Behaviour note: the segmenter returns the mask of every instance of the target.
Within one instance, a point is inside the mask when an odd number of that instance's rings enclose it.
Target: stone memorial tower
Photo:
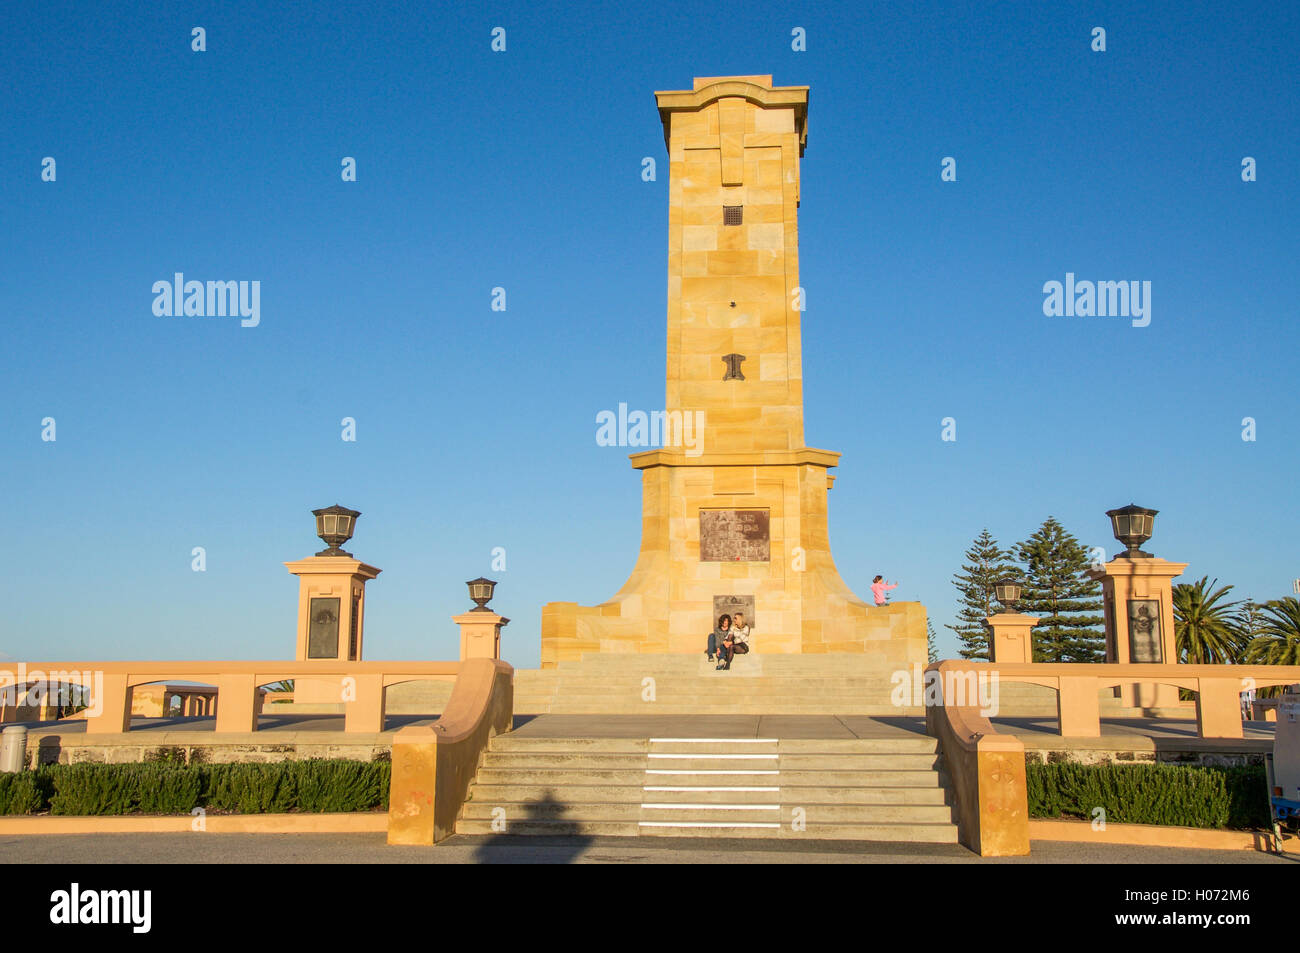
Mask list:
[[[593,608],[560,601],[543,607],[542,667],[593,652],[701,653],[718,613],[745,608],[755,653],[872,653],[892,666],[926,661],[925,611],[919,602],[870,607],[840,579],[829,549],[826,502],[840,454],[804,445],[801,353],[803,293],[799,280],[797,213],[809,87],[773,87],[770,75],[695,79],[693,90],[655,93],[670,158],[666,398],[663,447],[630,456],[643,478],[642,549],[628,582],[611,600]]]

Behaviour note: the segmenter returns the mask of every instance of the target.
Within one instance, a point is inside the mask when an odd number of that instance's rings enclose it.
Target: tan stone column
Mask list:
[[[1020,613],[1004,612],[986,618],[985,622],[989,628],[990,661],[1009,664],[1014,663],[1032,663],[1032,629],[1041,619]]]
[[[481,658],[500,659],[500,629],[511,621],[489,610],[485,611],[473,610],[452,618],[460,626],[461,636],[460,659]]]
[[[365,595],[365,585],[382,571],[349,556],[314,556],[294,562],[285,562],[286,568],[300,579],[299,602],[295,659],[302,662],[323,661],[358,661],[363,658]],[[339,676],[318,678],[295,678],[294,702],[321,703],[343,703],[343,685]]]
[[[112,673],[104,673],[99,687],[101,698],[92,699],[92,708],[99,707],[101,713],[97,716],[88,715],[86,719],[86,734],[114,734],[128,731],[130,726],[132,689],[128,687],[126,674]]]
[[[436,839],[435,796],[437,781],[437,739],[431,726],[421,725],[402,728],[394,735],[391,753],[392,764],[391,769],[389,819],[387,843],[403,845],[433,845]]]
[[[1088,576],[1103,583],[1107,661],[1125,664],[1138,663],[1173,665],[1178,662],[1172,601],[1172,579],[1182,573],[1188,564],[1171,562],[1158,557],[1132,558],[1123,553],[1105,564],[1088,570]],[[1178,687],[1170,685],[1130,685],[1121,685],[1121,702],[1127,707],[1151,708],[1176,706],[1178,702]]]
[[[257,731],[257,717],[255,707],[255,675],[235,674],[233,675],[220,675],[214,678],[218,690],[219,706],[216,719],[215,731],[219,733],[239,733]]]

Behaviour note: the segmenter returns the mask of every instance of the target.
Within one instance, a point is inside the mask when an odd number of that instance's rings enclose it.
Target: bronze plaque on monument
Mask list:
[[[1160,625],[1160,604],[1158,600],[1128,600],[1129,658],[1130,663],[1163,663],[1163,656]]]
[[[714,595],[713,600],[713,611],[712,624],[716,627],[718,619],[724,614],[731,616],[734,625],[736,612],[743,613],[746,625],[753,629],[755,622],[754,607],[755,597],[751,594],[746,595]]]
[[[708,562],[719,561],[756,561],[765,562],[770,560],[770,523],[768,510],[711,510],[701,509],[699,513],[700,541],[700,560]]]
[[[340,598],[329,598],[315,597],[310,600],[309,623],[308,658],[336,659],[338,654]]]

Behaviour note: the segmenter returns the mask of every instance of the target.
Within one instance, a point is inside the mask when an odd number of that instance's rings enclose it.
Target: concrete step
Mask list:
[[[780,739],[773,741],[763,739],[716,739],[711,737],[658,739],[612,738],[570,738],[534,736],[513,732],[495,736],[490,743],[490,751],[625,752],[656,752],[699,749],[721,752],[773,750],[783,753],[831,753],[854,754],[877,753],[935,753],[938,749],[936,739],[918,734],[895,738]]]
[[[904,670],[911,672],[910,664],[882,652],[811,654],[785,655],[753,651],[733,658],[733,669],[740,667],[761,669],[766,673],[805,673],[818,674],[842,672],[870,672]],[[697,653],[587,653],[579,660],[563,660],[557,668],[525,671],[557,672],[561,674],[576,671],[597,671],[606,672],[650,670],[673,672],[694,672],[707,661],[703,639]]]
[[[808,823],[804,830],[794,830],[787,826],[773,828],[756,824],[743,828],[732,822],[697,822],[688,825],[677,822],[641,821],[639,832],[641,836],[694,837],[723,838],[721,837],[839,840],[954,844],[958,842],[958,829],[953,823],[922,824],[906,823],[857,824],[851,823]]]
[[[744,751],[720,752],[710,749],[693,753],[674,752],[524,751],[489,751],[484,755],[483,766],[502,769],[593,769],[608,770],[653,768],[684,770],[703,770],[753,767],[778,769],[783,772],[803,770],[912,771],[933,770],[939,768],[939,756],[934,753],[889,753],[845,754],[839,753],[809,754]]]
[[[557,686],[570,690],[597,688],[603,686],[614,685],[640,688],[644,677],[654,677],[658,684],[707,686],[709,690],[725,690],[729,687],[739,691],[755,691],[771,685],[787,686],[798,689],[826,686],[849,690],[864,686],[892,690],[896,684],[887,675],[829,676],[764,675],[747,678],[735,678],[736,672],[734,668],[730,670],[713,671],[706,675],[689,675],[642,673],[614,674],[586,673],[579,675],[565,674],[550,684],[539,683],[525,684],[523,679],[516,679],[516,689],[521,692],[531,690],[548,690]]]
[[[556,801],[530,802],[493,802],[476,799],[465,804],[462,814],[463,821],[490,820],[503,810],[507,825],[514,818],[522,821],[559,820],[587,822],[652,821],[705,822],[763,820],[792,825],[796,817],[795,811],[802,811],[800,819],[809,824],[952,824],[952,810],[947,806],[831,804],[785,805],[774,799],[766,801],[703,802],[687,803],[649,799],[642,801],[568,803]]]
[[[629,821],[507,820],[505,832],[494,830],[495,821],[482,819],[462,819],[457,824],[457,833],[486,835],[499,834],[553,836],[646,836],[736,838],[822,839],[841,840],[934,843],[957,843],[957,827],[952,824],[814,824],[802,831],[789,830],[778,822],[704,821],[687,824],[679,822]]]
[[[775,768],[761,768],[733,763],[721,768],[706,768],[694,765],[689,768],[669,767],[649,769],[633,769],[480,767],[477,776],[478,783],[543,785],[558,784],[699,784],[705,779],[725,778],[727,784],[765,785],[779,772],[781,784],[820,785],[839,787],[939,787],[942,783],[938,771],[872,770],[817,770],[779,771]]]
[[[674,783],[671,779],[650,778],[644,786],[638,783],[593,785],[584,783],[536,785],[507,783],[503,784],[475,784],[472,801],[499,804],[556,800],[565,803],[662,801],[696,803],[765,803],[775,797],[788,804],[802,805],[826,804],[899,805],[942,806],[948,803],[948,794],[943,788],[891,787],[866,788],[817,785],[785,784],[781,778],[769,778],[758,784],[735,784],[731,778],[718,778],[712,783],[699,779],[687,784]]]
[[[806,696],[768,697],[737,696],[733,697],[682,695],[661,692],[652,700],[644,700],[639,695],[625,694],[580,696],[563,695],[553,698],[523,698],[516,701],[515,710],[522,713],[522,706],[529,704],[546,704],[555,712],[576,711],[615,714],[632,713],[653,715],[658,708],[673,708],[675,712],[706,714],[714,711],[759,714],[796,714],[813,709],[819,712],[858,714],[873,712],[879,717],[902,717],[925,713],[922,706],[897,706],[863,697],[810,694]]]

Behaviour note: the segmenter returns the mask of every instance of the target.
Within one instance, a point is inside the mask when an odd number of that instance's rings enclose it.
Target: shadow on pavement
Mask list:
[[[568,807],[556,799],[552,791],[547,791],[541,800],[522,804],[523,815],[520,819],[508,816],[504,807],[494,809],[494,826],[500,823],[505,830],[476,847],[473,858],[476,863],[518,862],[518,855],[499,849],[509,847],[532,846],[547,846],[545,863],[571,863],[584,852],[594,839],[590,836],[581,834],[579,822],[564,820]],[[546,834],[541,837],[527,835],[519,832],[521,828],[526,830],[531,826],[544,824]]]

